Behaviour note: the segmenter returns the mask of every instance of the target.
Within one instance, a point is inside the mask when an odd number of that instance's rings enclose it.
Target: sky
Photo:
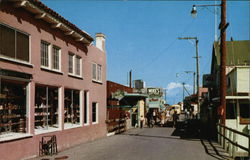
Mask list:
[[[96,33],[101,32],[106,35],[107,65],[107,79],[124,85],[128,85],[128,72],[132,69],[132,80],[141,79],[145,81],[147,87],[161,87],[167,90],[167,103],[174,104],[182,101],[183,90],[182,83],[185,83],[189,93],[193,93],[193,75],[185,73],[185,71],[196,71],[195,50],[195,45],[194,41],[186,40],[178,40],[177,37],[197,37],[199,40],[198,48],[200,59],[200,85],[202,85],[202,74],[210,74],[212,51],[212,45],[215,39],[215,32],[219,37],[218,25],[220,21],[220,6],[215,12],[215,7],[197,7],[198,14],[196,18],[192,18],[190,13],[192,5],[205,4],[220,4],[220,1],[182,1],[178,0],[174,1],[154,1],[114,0],[107,1],[103,0],[90,1],[82,0],[40,0],[69,21],[88,33],[94,38]],[[250,40],[250,1],[242,1],[227,1],[227,21],[230,25],[227,29],[227,39],[228,41],[232,36],[234,40]]]

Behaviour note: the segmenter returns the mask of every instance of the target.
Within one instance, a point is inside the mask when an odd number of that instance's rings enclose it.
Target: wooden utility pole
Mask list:
[[[199,42],[197,38],[195,39],[196,45],[196,58],[195,56],[196,60],[196,75],[197,73],[196,77],[197,75],[196,79],[197,83],[196,81],[197,87],[197,105],[198,113],[200,113],[200,100],[199,102],[200,98],[199,99],[200,95],[199,82],[199,75],[200,77],[199,70],[199,62],[198,47],[198,42]]]
[[[221,40],[220,51],[221,55],[220,62],[220,106],[222,110],[221,123],[221,124],[225,125],[226,117],[226,80],[226,26],[227,28],[226,19],[226,0],[222,0],[221,3],[221,15],[220,32]]]

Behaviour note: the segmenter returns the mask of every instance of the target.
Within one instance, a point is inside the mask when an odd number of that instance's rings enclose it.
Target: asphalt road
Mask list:
[[[228,158],[223,150],[219,145],[214,142],[210,142],[206,140],[202,140],[198,138],[184,138],[183,134],[180,136],[181,129],[170,128],[166,127],[160,128],[154,128],[132,129],[127,132],[123,134],[117,135],[112,136],[86,143],[69,149],[65,151],[61,152],[57,155],[52,157],[45,157],[37,158],[36,160],[48,159],[53,160],[56,158],[64,158],[68,160],[223,160]]]

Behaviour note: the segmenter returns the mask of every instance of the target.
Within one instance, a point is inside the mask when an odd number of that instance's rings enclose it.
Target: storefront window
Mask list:
[[[80,100],[80,95],[79,97],[80,92],[77,90],[65,89],[64,110],[64,123],[66,128],[71,126],[75,124],[80,124],[80,104],[79,106]]]
[[[92,123],[97,123],[98,121],[98,115],[97,108],[98,110],[97,106],[98,108],[98,103],[94,102],[92,104]]]
[[[3,79],[0,79],[0,139],[7,137],[6,138],[22,133],[26,133],[27,132],[27,128],[26,107],[26,89],[27,83]]]
[[[241,103],[239,104],[240,110],[240,123],[245,124],[250,124],[250,104],[248,103]]]
[[[41,130],[47,130],[49,129],[58,128],[58,88],[45,86],[36,86],[35,91],[35,129],[36,131]]]

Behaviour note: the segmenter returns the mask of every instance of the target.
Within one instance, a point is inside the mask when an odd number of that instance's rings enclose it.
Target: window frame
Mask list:
[[[61,48],[55,45],[53,45],[52,48],[51,57],[51,61],[52,65],[51,66],[52,70],[61,71]],[[55,59],[54,58],[55,54],[54,49],[58,49],[58,69],[54,68],[54,66],[55,60],[54,62]]]
[[[82,102],[81,94],[82,94],[81,92],[83,91],[69,88],[65,88],[64,91],[64,109],[63,109],[65,113],[65,109],[67,109],[66,104],[65,106],[66,98],[65,100],[66,96],[65,97],[66,93],[66,92],[70,93],[70,103],[71,103],[70,105],[71,113],[67,113],[66,111],[66,113],[71,116],[75,114],[73,112],[72,114],[72,109],[77,108],[74,105],[74,99],[75,101],[74,97],[75,93],[73,92],[78,92],[79,95],[78,96],[79,100],[78,98],[78,104],[79,104],[78,108],[79,114],[78,112],[79,116],[79,121],[76,121],[76,123],[72,122],[73,121],[69,122],[65,122],[65,114],[64,116],[64,120],[63,118],[64,124],[64,128],[66,129],[82,126],[82,121],[81,123],[82,115],[82,105],[81,100]],[[73,120],[72,116],[71,118],[70,116],[70,120]],[[69,120],[67,119],[66,119],[67,121]]]
[[[58,73],[63,74],[61,64],[62,59],[61,56],[62,58],[61,49],[59,46],[52,44],[49,42],[45,40],[41,39],[40,44],[40,64],[41,68],[46,70],[51,71]],[[42,65],[42,50],[41,52],[42,46],[41,48],[42,43],[44,43],[48,44],[48,66]],[[55,69],[54,66],[54,48],[57,48],[59,50],[58,55],[59,53],[58,59],[59,59],[58,61],[59,69]]]
[[[32,137],[33,136],[31,132],[30,123],[31,122],[30,117],[31,117],[30,110],[30,97],[31,99],[30,90],[30,81],[22,80],[17,80],[13,78],[2,78],[0,75],[0,79],[1,83],[0,84],[2,84],[2,80],[3,80],[7,83],[9,83],[9,81],[11,81],[10,83],[15,83],[21,85],[26,90],[25,93],[26,97],[25,98],[24,97],[25,101],[24,109],[26,113],[25,114],[25,132],[10,132],[3,135],[7,135],[9,136],[4,136],[2,137],[0,133],[0,142],[11,141],[17,139],[28,137]],[[17,133],[19,134],[14,134]]]
[[[50,95],[52,89],[53,90],[56,92],[57,92],[57,110],[55,113],[55,114],[57,118],[57,122],[51,126],[48,122],[48,118],[46,122],[46,118],[45,121],[46,125],[43,126],[46,128],[41,128],[41,125],[35,125],[36,121],[36,116],[40,115],[38,114],[39,112],[34,111],[34,127],[38,127],[36,128],[34,128],[34,134],[37,135],[45,133],[47,133],[61,130],[61,121],[60,123],[61,117],[59,113],[60,113],[60,106],[61,108],[60,101],[59,102],[60,98],[59,98],[61,93],[60,90],[60,88],[56,86],[51,86],[40,84],[35,84],[35,93],[36,95],[37,88],[44,88],[45,90],[45,104],[41,105],[43,104],[40,105],[40,109],[44,107],[46,108],[42,109],[42,113],[45,112],[48,114],[43,116],[49,117],[51,116],[49,110],[47,109],[51,108],[49,109],[53,108],[50,106],[51,99]],[[35,98],[35,110],[38,109],[39,109],[36,103],[36,96]],[[57,114],[56,113],[57,111]]]
[[[82,57],[78,55],[73,53],[74,52],[69,52],[68,55],[68,75],[71,76],[79,78],[83,78],[83,70],[82,68],[83,64],[82,60],[83,61]],[[69,61],[69,57],[72,56],[72,74],[69,70],[69,66],[70,68],[69,63],[70,65]],[[79,70],[80,74],[79,75],[76,73],[77,65],[76,67],[77,63],[77,59],[81,60],[80,61],[79,66]]]
[[[92,67],[91,73],[92,71],[92,81],[100,83],[102,83],[102,65],[100,64],[98,64],[94,62],[92,62],[91,69]],[[95,78],[94,76],[95,73]],[[95,68],[95,72],[94,70]]]
[[[89,123],[90,119],[89,121],[90,117],[89,119],[90,115],[89,110],[90,109],[89,104],[89,90],[84,90],[83,95],[84,93],[84,100],[83,109],[84,113],[83,118],[83,122],[85,126],[89,125],[90,121]]]
[[[250,112],[250,107],[249,104],[246,102],[242,102],[238,103],[239,107],[239,111],[240,109],[239,114],[240,120],[240,124],[250,124],[250,116],[249,114],[249,118],[246,118],[242,117],[242,116],[241,112],[242,114],[241,107],[242,109],[241,105],[245,105],[245,106],[249,107],[248,109]]]
[[[41,67],[44,68],[50,69],[50,52],[51,44],[49,42],[42,40],[41,39],[40,46],[40,53]],[[43,58],[42,53],[42,45],[44,44],[48,46],[48,50],[47,57],[48,55],[47,59],[48,57],[48,63],[47,61],[48,66],[42,64],[42,58]],[[44,61],[45,59],[46,58],[43,59]]]
[[[31,38],[30,34],[26,32],[13,27],[8,25],[1,22],[0,21],[0,25],[1,25],[8,28],[12,30],[14,30],[15,34],[14,36],[16,37],[14,37],[15,41],[15,58],[13,58],[2,54],[1,53],[0,51],[0,59],[2,59],[15,62],[22,64],[28,65],[32,66],[31,61]],[[19,59],[16,58],[17,56],[17,32],[18,32],[24,35],[28,36],[28,45],[29,43],[28,52],[28,56],[29,60],[27,61]]]
[[[99,120],[98,116],[100,115],[98,113],[99,109],[99,103],[97,102],[92,102],[92,124],[98,124]],[[93,111],[93,106],[95,103],[95,121],[93,121],[93,114],[94,116]]]

